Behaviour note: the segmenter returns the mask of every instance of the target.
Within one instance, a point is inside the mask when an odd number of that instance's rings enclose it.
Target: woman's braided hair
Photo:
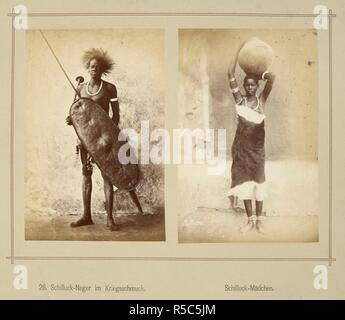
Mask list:
[[[260,77],[257,75],[253,73],[247,73],[243,81],[244,82],[246,82],[246,80],[251,79],[255,81],[257,85],[259,83]]]

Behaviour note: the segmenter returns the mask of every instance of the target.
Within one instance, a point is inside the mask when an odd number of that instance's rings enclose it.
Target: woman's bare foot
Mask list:
[[[92,225],[93,223],[92,219],[91,218],[83,217],[81,218],[80,219],[76,221],[71,223],[70,225],[72,228],[88,225]]]
[[[250,220],[247,223],[247,224],[240,228],[240,232],[242,233],[246,233],[254,229],[255,227],[255,222]]]
[[[265,234],[265,230],[262,220],[257,220],[256,225],[256,227],[259,233],[264,234]]]

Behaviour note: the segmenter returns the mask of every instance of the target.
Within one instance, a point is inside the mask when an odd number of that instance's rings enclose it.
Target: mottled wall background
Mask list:
[[[66,214],[82,211],[81,186],[82,179],[80,158],[75,155],[76,135],[73,128],[64,123],[73,99],[74,93],[46,44],[38,31],[31,30],[26,33],[27,72],[26,105],[26,126],[25,130],[26,148],[26,200],[27,214]],[[120,128],[133,128],[140,134],[140,120],[149,120],[152,129],[164,127],[164,92],[163,87],[164,31],[156,29],[120,29],[108,30],[49,30],[43,31],[73,82],[76,76],[81,75],[88,80],[88,76],[81,63],[82,51],[92,48],[103,48],[112,56],[116,64],[114,71],[104,79],[113,83],[117,86],[120,108]],[[162,166],[152,165],[141,166],[144,176],[137,190],[145,211],[152,212],[164,206],[164,172]],[[94,211],[104,211],[103,183],[99,170],[95,168],[93,176],[93,185],[92,206]],[[114,198],[115,206],[113,210],[126,212],[135,208],[126,193],[118,192]]]
[[[237,124],[234,109],[234,101],[228,86],[227,73],[230,60],[234,55],[241,43],[253,37],[257,37],[271,45],[274,51],[274,62],[270,70],[276,74],[276,82],[265,107],[266,119],[266,151],[268,160],[283,159],[308,160],[316,160],[318,152],[317,136],[318,132],[318,69],[317,46],[317,34],[315,30],[283,29],[262,30],[242,29],[214,29],[197,30],[179,30],[180,69],[180,80],[179,99],[181,126],[192,128],[227,128],[227,150],[229,155]],[[244,72],[237,66],[237,78],[240,85],[243,81]]]

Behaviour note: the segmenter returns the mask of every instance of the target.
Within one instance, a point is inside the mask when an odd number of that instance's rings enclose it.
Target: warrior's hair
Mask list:
[[[92,49],[85,51],[82,57],[82,62],[86,69],[88,69],[90,64],[90,60],[96,59],[100,65],[101,70],[103,75],[104,74],[108,74],[113,68],[114,64],[113,59],[109,56],[107,52],[102,49],[100,49],[92,48]]]

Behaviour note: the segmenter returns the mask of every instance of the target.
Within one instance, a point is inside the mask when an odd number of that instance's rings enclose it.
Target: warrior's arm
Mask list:
[[[230,88],[233,95],[236,103],[240,103],[242,100],[242,95],[239,89],[239,87],[235,78],[235,73],[238,57],[239,52],[242,46],[240,46],[235,55],[235,57],[230,63],[228,71],[228,79]]]
[[[71,124],[72,126],[72,121],[70,116],[69,114],[66,118],[66,124],[70,126]],[[79,94],[80,94],[81,90],[82,83],[81,85],[80,83],[76,89]],[[74,101],[72,102],[74,102],[79,99],[78,95],[76,94],[74,98]]]
[[[265,72],[262,76],[263,80],[266,80],[266,83],[264,88],[261,94],[260,95],[260,100],[264,103],[265,103],[272,89],[275,78],[275,76],[273,73],[269,72]]]
[[[111,96],[110,103],[112,110],[112,114],[113,114],[112,118],[113,122],[117,125],[119,124],[120,117],[119,110],[119,104],[117,94],[117,90],[115,86],[112,86],[111,89]]]

